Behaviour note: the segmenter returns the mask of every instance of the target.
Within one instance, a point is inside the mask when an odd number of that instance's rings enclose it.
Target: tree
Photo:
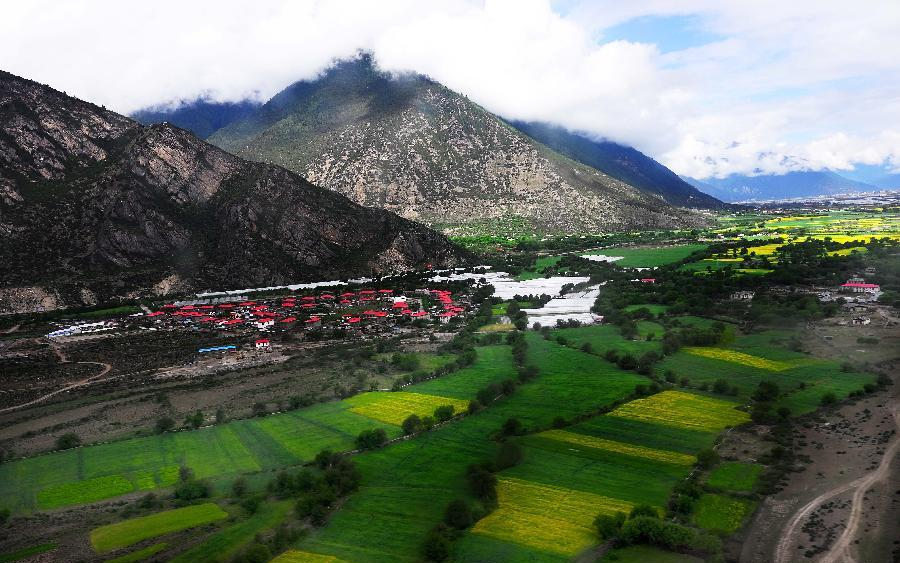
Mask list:
[[[641,504],[633,507],[629,514],[629,518],[646,517],[659,518],[659,515],[655,508],[649,505],[645,504]]]
[[[359,449],[373,449],[382,446],[387,440],[387,435],[384,429],[378,428],[379,429],[365,430],[360,433],[356,439],[356,444]]]
[[[239,556],[235,559],[235,563],[266,563],[272,559],[273,555],[269,547],[262,543],[258,542],[254,542],[242,551]]]
[[[232,492],[233,496],[238,497],[243,497],[246,493],[248,489],[247,482],[244,477],[238,477],[232,484]]]
[[[423,546],[423,555],[430,561],[440,562],[444,561],[448,558],[450,551],[450,542],[441,530],[435,529],[430,532],[427,537]]]
[[[434,412],[434,418],[440,422],[444,422],[451,419],[453,416],[455,409],[453,405],[443,405],[436,408]]]
[[[445,512],[444,518],[444,522],[451,527],[462,530],[471,525],[472,521],[472,514],[468,505],[464,500],[456,499],[449,504]]]
[[[523,457],[523,453],[521,448],[515,441],[507,440],[502,443],[498,452],[497,455],[495,464],[497,469],[500,470],[515,466],[520,463]]]
[[[779,388],[776,383],[769,381],[761,381],[758,385],[751,398],[755,401],[760,402],[770,402],[776,399],[779,394]]]
[[[402,422],[402,427],[404,434],[409,435],[421,431],[422,427],[422,422],[419,416],[415,414],[411,414]]]
[[[216,424],[220,424],[225,423],[227,419],[225,411],[222,407],[216,409],[215,418]]]
[[[723,378],[718,378],[714,383],[712,388],[714,393],[719,394],[727,394],[730,389],[730,385],[729,385],[728,381]]]
[[[71,432],[62,435],[56,439],[56,449],[61,450],[70,449],[81,445],[81,441],[80,437],[76,434]]]
[[[837,402],[837,398],[834,392],[827,392],[821,397],[820,401],[823,406],[827,406],[835,404]]]
[[[167,416],[165,416],[157,420],[155,427],[156,433],[163,433],[168,431],[174,428],[175,424],[174,420]]]
[[[252,410],[252,415],[255,417],[262,417],[267,415],[268,413],[266,405],[264,402],[258,402],[253,405]]]
[[[11,514],[11,513],[10,509],[6,508],[2,508],[4,509],[0,509],[0,525],[4,524],[8,521]]]
[[[620,531],[622,526],[626,520],[626,515],[620,511],[613,515],[603,514],[598,515],[594,521],[594,525],[598,532],[598,534],[602,540],[610,540],[616,538]]]
[[[475,496],[483,500],[490,501],[495,501],[497,497],[496,487],[497,483],[497,479],[495,475],[479,465],[474,465],[469,467],[467,474],[467,478],[470,489]]]
[[[521,434],[523,429],[521,423],[518,419],[514,418],[508,418],[504,423],[501,430],[502,434],[506,436],[511,436]]]
[[[714,450],[710,448],[700,450],[697,454],[697,464],[703,469],[708,469],[710,468],[719,462],[719,456]]]
[[[199,428],[204,423],[204,417],[203,412],[199,410],[194,413],[188,416],[185,421],[187,425],[188,425],[195,429]]]

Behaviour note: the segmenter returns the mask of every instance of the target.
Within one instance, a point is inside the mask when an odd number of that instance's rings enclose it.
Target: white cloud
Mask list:
[[[86,0],[65,2],[0,0],[4,23],[0,41],[0,67],[126,113],[148,105],[206,94],[223,101],[253,96],[264,100],[297,79],[313,77],[337,58],[352,56],[359,49],[372,50],[385,69],[422,71],[506,117],[545,120],[631,144],[656,157],[680,173],[701,177],[751,171],[782,172],[799,168],[849,169],[855,163],[900,162],[900,2],[885,0],[848,4],[842,0],[723,2],[708,0],[641,1],[593,0],[555,5],[546,0],[440,0],[429,3],[411,0],[363,0],[242,2],[231,0],[204,3],[167,0],[141,4]],[[662,54],[655,44],[603,40],[606,29],[637,17],[695,15],[706,33],[722,39],[696,47]]]

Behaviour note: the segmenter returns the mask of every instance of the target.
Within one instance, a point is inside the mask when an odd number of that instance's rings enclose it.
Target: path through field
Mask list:
[[[56,395],[91,383],[103,377],[111,370],[112,366],[108,363],[87,361],[77,362],[69,362],[65,354],[59,346],[55,344],[50,344],[58,358],[60,363],[71,363],[101,366],[101,371],[93,376],[84,379],[68,385],[62,388],[44,395],[28,402],[0,409],[0,414],[27,407],[44,401]]]
[[[822,563],[855,562],[856,560],[849,548],[857,532],[862,515],[864,495],[874,484],[888,476],[893,459],[900,450],[900,434],[897,434],[887,449],[878,467],[871,472],[853,481],[834,488],[818,496],[798,510],[790,520],[777,544],[774,558],[776,563],[789,563],[792,559],[792,548],[795,544],[805,518],[823,503],[829,499],[855,489],[851,503],[851,512],[844,531],[819,562]],[[893,414],[896,424],[900,429],[900,406],[894,405]]]

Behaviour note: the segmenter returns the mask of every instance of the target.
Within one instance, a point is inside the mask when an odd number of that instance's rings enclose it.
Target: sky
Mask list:
[[[632,145],[683,175],[701,179],[732,174],[784,173],[795,170],[900,170],[900,0],[727,0],[478,0],[350,0],[190,1],[118,2],[106,0],[1,0],[0,69],[38,81],[122,113],[202,96],[221,101],[265,100],[294,81],[316,77],[336,59],[351,57],[361,50],[372,52],[383,70],[422,72],[506,118],[545,121],[593,136]]]

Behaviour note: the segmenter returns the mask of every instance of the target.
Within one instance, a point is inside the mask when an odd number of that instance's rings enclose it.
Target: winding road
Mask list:
[[[796,542],[798,531],[806,517],[827,500],[836,496],[855,489],[851,502],[851,510],[844,531],[821,559],[819,563],[856,562],[850,548],[853,540],[857,533],[863,512],[863,497],[874,484],[888,476],[894,458],[900,450],[900,434],[897,434],[887,448],[878,467],[871,472],[853,481],[826,491],[809,502],[796,512],[788,522],[776,547],[774,562],[779,563],[788,563],[793,560],[791,549]],[[896,425],[900,430],[900,407],[894,405],[892,412]]]
[[[112,368],[110,364],[102,362],[93,362],[89,361],[75,362],[70,362],[67,358],[65,354],[58,345],[51,343],[51,347],[58,358],[60,363],[71,363],[101,366],[101,371],[93,376],[84,379],[67,385],[64,387],[44,395],[28,402],[0,409],[0,414],[28,407],[46,400],[54,396],[91,383],[105,376]]]

